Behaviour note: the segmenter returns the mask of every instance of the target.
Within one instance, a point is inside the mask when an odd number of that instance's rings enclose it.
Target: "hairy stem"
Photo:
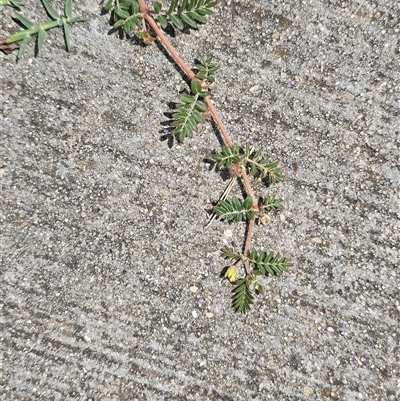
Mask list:
[[[137,0],[140,8],[140,12],[144,14],[144,17],[153,30],[164,47],[188,77],[191,81],[195,76],[193,72],[175,50],[150,14],[150,12],[144,0]],[[234,145],[211,100],[209,96],[204,98],[204,99],[223,138],[226,145],[231,149]],[[253,208],[257,208],[258,204],[257,200],[253,191],[246,171],[243,168],[241,176],[247,192],[252,199],[253,203]],[[250,220],[248,235],[246,241],[247,252],[249,250],[254,224],[254,220]],[[247,244],[248,240],[250,244]]]
[[[249,220],[249,224],[247,234],[244,250],[243,254],[247,257],[250,249],[251,242],[255,224],[255,220],[254,219],[250,219],[252,220]]]
[[[248,194],[252,199],[253,206],[253,210],[258,210],[258,201],[251,186],[248,176],[244,168],[242,168],[242,173],[241,177],[245,186],[246,190]]]
[[[223,137],[226,144],[231,149],[234,145],[230,137],[217,112],[214,106],[211,101],[210,97],[208,96],[204,98],[204,99],[212,115],[214,120],[218,127],[220,132]]]
[[[141,13],[143,13],[147,22],[151,27],[164,47],[170,54],[177,63],[186,74],[190,80],[194,78],[195,74],[193,72],[186,64],[172,46],[155,21],[149,13],[149,10],[144,0],[138,0]]]
[[[248,221],[249,222],[246,239],[243,255],[246,257],[248,257],[249,252],[251,244],[253,234],[255,225],[255,220],[253,219]],[[245,265],[246,274],[249,275],[251,274],[251,271],[248,260],[245,260],[244,267]]]
[[[155,21],[149,13],[149,9],[145,3],[145,0],[138,0],[140,10],[145,16],[146,21],[147,21],[155,33],[162,44],[185,73],[191,81],[195,76],[195,75],[191,69],[187,65],[175,50],[161,30]],[[233,143],[216,110],[212,103],[210,98],[207,95],[204,99],[221,133],[227,146],[232,149]]]

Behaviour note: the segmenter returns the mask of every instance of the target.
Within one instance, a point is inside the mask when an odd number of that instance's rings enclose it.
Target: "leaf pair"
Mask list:
[[[260,253],[255,250],[250,250],[248,257],[238,254],[228,247],[224,247],[221,251],[225,259],[229,259],[236,263],[243,259],[243,263],[249,263],[253,270],[250,274],[245,277],[234,282],[235,286],[232,291],[232,305],[236,312],[245,313],[250,307],[253,302],[254,298],[251,292],[252,287],[259,292],[263,292],[263,286],[254,278],[260,274],[269,275],[277,275],[287,270],[292,264],[289,260],[277,254],[260,252]]]
[[[238,146],[233,146],[232,148],[222,147],[221,152],[214,155],[213,157],[217,162],[218,167],[224,167],[228,169],[234,164],[238,164],[246,168],[249,173],[255,177],[265,178],[268,177],[268,181],[271,183],[282,181],[282,177],[280,169],[277,162],[272,162],[267,158],[262,157],[261,151],[254,152],[251,148],[247,147],[243,153]]]

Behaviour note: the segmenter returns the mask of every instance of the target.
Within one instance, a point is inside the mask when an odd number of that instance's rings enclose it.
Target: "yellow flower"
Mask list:
[[[226,279],[227,278],[232,282],[236,281],[237,276],[238,272],[238,266],[232,266],[228,268],[225,274]]]

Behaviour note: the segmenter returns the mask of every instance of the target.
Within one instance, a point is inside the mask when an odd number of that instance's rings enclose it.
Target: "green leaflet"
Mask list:
[[[68,18],[72,18],[72,0],[66,0],[65,7],[65,16]]]
[[[71,47],[70,32],[69,26],[65,21],[63,24],[64,33],[64,37],[67,51],[69,51]]]
[[[195,78],[191,80],[191,90],[193,94],[197,94],[201,92],[202,91],[202,87],[200,81],[197,79]]]
[[[182,30],[184,28],[184,24],[180,18],[176,15],[173,14],[169,15],[169,17],[170,20],[177,29]]]
[[[43,29],[39,30],[37,38],[37,47],[39,53],[41,49],[42,49],[46,34],[46,33]]]
[[[156,18],[162,27],[163,28],[165,29],[168,25],[168,21],[166,17],[161,15],[157,15]]]
[[[115,6],[115,4],[116,0],[108,0],[105,6],[104,5],[104,10],[109,11]]]
[[[197,100],[196,104],[195,105],[196,109],[201,112],[205,112],[208,109],[207,104],[200,100]]]
[[[158,14],[159,14],[162,8],[162,4],[159,2],[154,2],[153,6],[154,8],[155,13]]]
[[[26,47],[30,40],[30,35],[26,35],[23,40],[20,46],[18,53],[18,58],[21,58],[22,55],[26,48]]]
[[[172,0],[170,6],[168,10],[168,14],[171,14],[177,7],[179,0]]]
[[[60,19],[60,16],[50,3],[46,0],[41,0],[42,3],[45,9],[48,14],[53,20],[57,20]]]
[[[139,4],[135,1],[133,1],[131,7],[131,15],[135,15],[139,13],[140,9]]]
[[[179,15],[181,16],[180,17],[185,23],[193,28],[197,28],[197,24],[196,21],[191,18],[188,14],[183,13]]]
[[[115,15],[120,19],[125,20],[129,18],[130,17],[130,13],[127,11],[120,8],[115,10]]]
[[[205,20],[204,16],[200,15],[197,11],[191,11],[187,14],[194,20],[197,20],[198,22],[205,23],[206,20]]]
[[[33,23],[25,17],[22,15],[16,12],[14,14],[14,18],[18,20],[24,27],[28,29],[32,29],[34,27],[34,23]]]

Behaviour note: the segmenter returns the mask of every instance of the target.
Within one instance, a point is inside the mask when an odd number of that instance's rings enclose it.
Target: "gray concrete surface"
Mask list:
[[[91,17],[91,22],[72,26],[72,51],[66,54],[60,30],[50,32],[41,54],[35,59],[32,44],[17,64],[14,55],[1,55],[1,285],[2,318],[0,400],[297,400],[399,400],[399,244],[400,8],[398,0],[354,1],[220,1],[214,16],[192,34],[178,33],[171,40],[188,64],[200,57],[213,56],[220,67],[213,99],[236,144],[252,144],[280,163],[286,180],[268,190],[259,186],[260,194],[273,193],[284,198],[284,209],[273,216],[269,227],[257,227],[254,248],[276,251],[291,258],[295,264],[286,275],[265,279],[266,291],[247,315],[235,315],[230,307],[230,285],[218,277],[225,264],[218,251],[226,243],[241,249],[245,226],[216,222],[205,231],[206,211],[227,184],[206,162],[220,145],[212,126],[207,122],[193,139],[172,147],[160,140],[169,102],[176,101],[185,84],[175,66],[155,44],[146,47],[109,33],[109,15],[101,15],[98,1],[75,1],[74,13]],[[39,1],[27,1],[26,15],[38,21],[46,18]],[[17,29],[5,13],[0,16],[1,36]],[[59,10],[63,2],[52,0]]]

